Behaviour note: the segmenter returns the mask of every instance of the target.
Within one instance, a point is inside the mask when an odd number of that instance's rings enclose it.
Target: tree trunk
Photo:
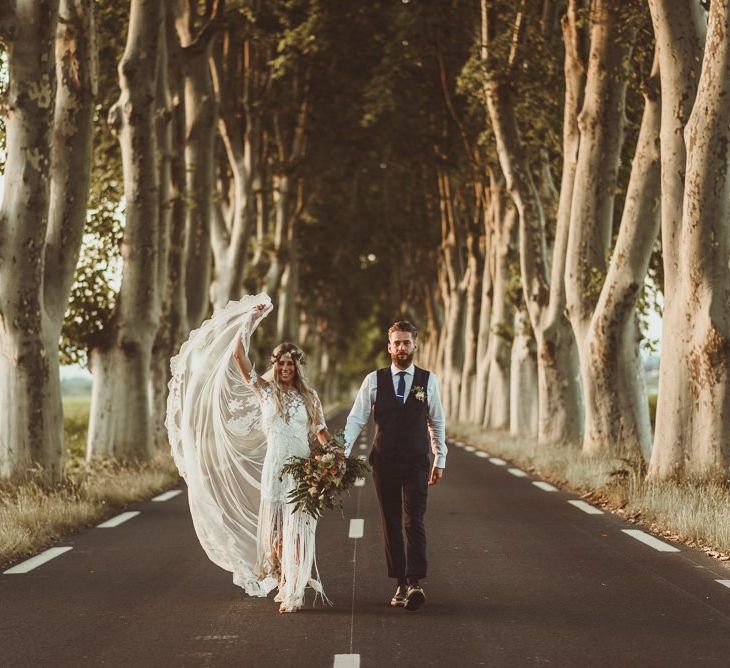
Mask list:
[[[585,367],[584,345],[590,322],[606,272],[606,259],[610,248],[616,187],[625,120],[626,70],[631,52],[630,37],[620,33],[629,29],[620,25],[619,5],[611,0],[595,0],[591,10],[590,49],[583,107],[578,119],[580,142],[571,209],[571,220],[565,271],[566,294],[568,315],[578,344],[581,366]]]
[[[730,466],[730,399],[728,369],[730,354],[730,316],[727,305],[727,287],[730,283],[730,122],[730,108],[726,102],[730,93],[730,1],[713,0],[710,9],[706,46],[696,99],[684,133],[687,150],[687,169],[684,193],[682,226],[678,241],[677,273],[672,277],[674,307],[665,317],[662,365],[666,381],[660,388],[662,393],[657,415],[657,429],[648,476],[653,479],[679,477],[726,477]]]
[[[165,37],[161,40],[157,84],[155,128],[159,159],[159,227],[158,231],[157,288],[161,297],[161,317],[151,355],[151,415],[154,446],[163,449],[169,441],[165,423],[169,381],[171,376],[170,363],[182,336],[178,314],[172,311],[178,306],[173,301],[173,293],[176,287],[172,285],[170,268],[172,263],[172,254],[176,252],[172,239],[176,236],[178,190],[174,174],[176,167],[175,147],[183,144],[175,144],[175,99],[182,96],[181,75],[175,57],[176,53],[172,13],[166,9],[164,21]]]
[[[87,456],[103,455],[124,459],[145,459],[152,451],[151,401],[149,396],[151,352],[161,311],[156,269],[159,255],[159,160],[155,130],[156,82],[164,17],[163,6],[155,0],[132,0],[127,45],[119,66],[120,98],[110,111],[109,121],[119,137],[124,167],[124,190],[126,205],[126,221],[122,243],[123,275],[114,318],[107,334],[105,347],[90,351],[90,365],[94,376]]]
[[[488,200],[484,209],[484,258],[482,279],[477,347],[477,365],[474,398],[472,406],[471,423],[481,425],[484,419],[489,368],[487,352],[489,347],[495,271],[496,249],[494,241],[495,231],[502,218],[505,205],[502,184],[498,184],[494,173],[490,171],[490,182]]]
[[[539,196],[533,180],[520,136],[511,90],[492,78],[486,85],[487,103],[497,145],[498,158],[507,184],[507,188],[519,214],[520,264],[524,298],[537,343],[538,359],[539,422],[538,443],[556,443],[573,442],[579,437],[582,423],[582,410],[574,344],[569,324],[563,315],[564,293],[562,274],[556,273],[564,267],[567,232],[559,218],[551,266],[551,281],[547,281],[548,271],[544,214]],[[483,43],[487,43],[486,0],[482,0]]]
[[[535,344],[527,312],[523,307],[515,311],[514,324],[514,337],[511,352],[510,381],[510,406],[509,427],[511,434],[533,438],[537,436],[538,430],[538,380]]]
[[[678,294],[680,242],[687,156],[685,141],[685,128],[695,101],[700,73],[706,31],[704,9],[693,0],[650,0],[650,6],[660,64],[662,108],[661,125],[661,191],[662,195],[661,218],[662,254],[664,273],[664,303],[661,341],[670,341],[679,321],[685,317]],[[651,463],[650,475],[657,477],[670,477],[674,468],[679,476],[682,471],[683,447],[675,443],[673,421],[677,405],[685,406],[694,400],[689,393],[689,384],[678,387],[676,359],[671,359],[674,353],[670,350],[663,354],[661,363],[652,461],[666,460],[666,464]]]
[[[189,322],[194,328],[208,316],[211,267],[211,252],[210,227],[212,216],[213,176],[216,106],[211,84],[207,53],[192,55],[186,63],[185,100],[186,133],[185,156],[187,177],[186,190],[188,199],[186,236],[188,241],[187,276],[186,286]]]
[[[469,279],[466,288],[466,307],[464,337],[464,362],[462,370],[459,404],[459,421],[468,422],[471,417],[475,391],[478,333],[480,310],[479,295],[483,273],[479,245],[479,230],[475,222],[471,227],[467,239],[467,274]],[[477,204],[476,208],[479,216],[481,207]],[[481,183],[476,188],[481,191]]]
[[[239,297],[245,269],[249,242],[257,223],[255,184],[261,182],[259,158],[263,131],[261,113],[257,108],[259,104],[256,82],[262,75],[256,70],[263,67],[261,48],[243,36],[243,28],[237,23],[229,27],[221,49],[212,60],[213,81],[220,108],[219,130],[233,178],[232,220],[229,227],[214,225],[212,231],[213,250],[215,261],[215,278],[211,289],[214,306],[218,308]],[[233,96],[232,89],[241,89],[241,103]]]
[[[660,222],[660,153],[659,142],[661,107],[659,98],[658,63],[655,57],[654,71],[646,86],[645,107],[630,176],[619,233],[604,284],[583,345],[581,357],[585,393],[586,423],[583,451],[589,454],[611,452],[625,456],[649,458],[651,448],[651,429],[640,348],[640,335],[635,310],[635,305],[645,278]]]
[[[508,429],[510,422],[510,381],[511,353],[513,338],[514,307],[509,298],[510,269],[517,227],[517,212],[513,206],[508,206],[498,224],[493,241],[495,248],[495,265],[489,347],[487,353],[487,362],[489,369],[483,426],[495,429]]]
[[[51,152],[56,72],[54,49],[58,11],[58,0],[27,0],[15,2],[15,7],[1,10],[0,36],[9,46],[7,52],[8,78],[6,128],[6,161],[4,177],[4,196],[0,205],[0,477],[22,476],[31,465],[40,465],[51,478],[59,477],[62,465],[62,414],[58,371],[58,340],[44,307],[44,257],[49,218]]]
[[[441,252],[443,260],[444,274],[442,285],[445,307],[445,317],[443,337],[443,404],[446,415],[453,419],[458,419],[458,406],[460,391],[461,370],[464,359],[464,346],[463,325],[465,312],[464,295],[466,287],[460,253],[458,227],[454,206],[451,182],[448,174],[440,170],[438,177],[440,213],[442,232]]]

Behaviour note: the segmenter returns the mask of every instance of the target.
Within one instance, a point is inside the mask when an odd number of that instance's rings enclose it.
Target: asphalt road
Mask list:
[[[623,531],[636,528],[609,514],[591,514],[570,503],[576,496],[535,486],[535,479],[452,444],[444,480],[430,492],[428,515],[430,574],[424,584],[428,601],[417,613],[387,607],[394,587],[386,575],[377,506],[371,480],[353,490],[342,515],[332,511],[318,527],[318,564],[332,607],[309,607],[295,615],[279,615],[274,600],[246,598],[225,573],[208,560],[195,538],[184,491],[170,500],[139,503],[128,510],[140,513],[115,527],[88,529],[58,544],[70,549],[28,572],[0,574],[0,667],[75,666],[193,667],[200,666],[544,666],[730,666],[730,569],[689,548],[674,546],[677,551],[660,551]],[[352,519],[364,520],[362,538],[351,538]],[[673,547],[664,540],[657,547]]]

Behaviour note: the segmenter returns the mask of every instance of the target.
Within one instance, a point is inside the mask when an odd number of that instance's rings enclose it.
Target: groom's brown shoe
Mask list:
[[[407,610],[414,611],[420,608],[425,603],[426,599],[425,594],[421,586],[417,584],[409,585],[407,590],[405,604],[404,606]]]
[[[405,585],[399,585],[393,597],[390,602],[390,607],[404,607],[406,603],[407,589]]]

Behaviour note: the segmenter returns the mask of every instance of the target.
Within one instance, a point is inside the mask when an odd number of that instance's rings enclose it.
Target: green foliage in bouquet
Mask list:
[[[358,457],[346,457],[344,433],[339,431],[324,445],[318,444],[312,448],[310,457],[289,457],[283,468],[281,477],[287,474],[294,478],[296,485],[289,495],[288,501],[295,504],[295,510],[303,510],[318,520],[325,510],[342,506],[341,495],[352,487],[357,479],[365,476],[371,468],[367,461]]]

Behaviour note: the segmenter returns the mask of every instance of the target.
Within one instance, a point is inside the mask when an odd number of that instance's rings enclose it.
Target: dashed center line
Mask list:
[[[568,500],[568,503],[588,514],[604,514],[603,511],[582,500]]]
[[[334,657],[334,661],[333,668],[359,668],[360,664],[360,654],[336,654]]]
[[[477,451],[475,454],[476,457],[483,458],[489,458],[489,454],[485,452],[481,451]]]
[[[509,467],[508,472],[514,476],[519,477],[528,477],[528,474],[520,469],[516,468],[510,468]]]
[[[359,446],[359,449],[362,450],[366,450],[367,448],[367,444],[363,443],[362,442]]]
[[[354,484],[355,487],[361,487],[365,485],[365,479],[363,478],[357,478]]]
[[[176,489],[174,490],[170,490],[159,495],[153,498],[152,501],[157,502],[164,502],[169,500],[177,496],[182,493],[182,490]]]
[[[128,511],[114,517],[98,525],[97,524],[97,528],[112,528],[116,527],[140,514],[140,511]]]
[[[533,485],[544,491],[549,492],[555,492],[559,489],[549,483],[542,481],[533,481]]]
[[[622,529],[622,532],[649,546],[658,551],[665,552],[679,552],[680,550],[676,547],[662,541],[644,531],[631,529]]]
[[[728,588],[730,588],[730,580],[725,580],[719,579],[715,581]]]
[[[41,553],[5,571],[4,574],[24,574],[29,572],[51,560],[72,549],[72,547],[54,547],[48,549]]]
[[[467,452],[473,452],[477,449],[475,447],[468,445],[466,445],[462,448]]]
[[[364,533],[364,519],[352,519],[350,520],[348,537],[356,539],[363,537]]]
[[[504,466],[508,463],[506,461],[500,458],[496,457],[492,457],[488,460],[493,464],[499,466]]]

